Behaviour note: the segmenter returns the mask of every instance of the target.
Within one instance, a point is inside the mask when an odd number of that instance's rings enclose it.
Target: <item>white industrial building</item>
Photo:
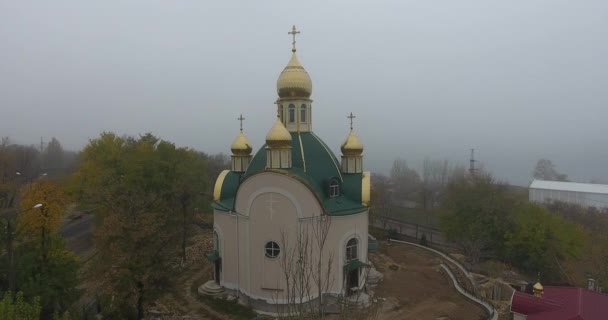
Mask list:
[[[529,200],[532,202],[543,203],[557,201],[579,205],[587,207],[595,207],[601,209],[608,209],[608,185],[600,184],[581,183],[554,181],[535,180],[530,184],[529,191]]]

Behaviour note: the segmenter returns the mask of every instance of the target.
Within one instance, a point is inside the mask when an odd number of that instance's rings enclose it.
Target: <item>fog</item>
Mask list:
[[[313,80],[313,130],[337,152],[348,131],[348,112],[356,114],[355,129],[365,146],[365,166],[372,171],[387,172],[396,157],[405,158],[411,166],[419,168],[424,157],[444,158],[466,164],[472,147],[483,166],[502,179],[515,184],[527,184],[536,161],[542,157],[550,159],[573,180],[587,182],[591,179],[608,180],[608,0],[573,1],[569,0],[493,1],[194,1],[0,1],[0,136],[10,136],[13,142],[31,144],[56,136],[67,149],[79,149],[103,131],[134,135],[149,132],[176,143],[212,153],[227,152],[240,127],[236,118],[241,113],[246,117],[245,132],[257,150],[264,142],[264,136],[275,120],[276,79],[290,58],[291,38],[287,33],[294,23],[302,33],[297,38],[298,56]]]

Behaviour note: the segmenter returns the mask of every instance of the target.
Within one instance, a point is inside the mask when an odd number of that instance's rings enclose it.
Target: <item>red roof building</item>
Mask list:
[[[541,298],[536,296],[521,292],[515,292],[512,298],[511,305],[511,311],[514,315],[514,320],[608,320],[608,295],[591,290],[573,287],[544,287]]]

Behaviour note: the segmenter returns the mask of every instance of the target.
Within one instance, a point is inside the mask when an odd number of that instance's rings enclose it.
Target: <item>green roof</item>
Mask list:
[[[368,208],[361,204],[362,173],[348,174],[340,173],[340,163],[324,142],[312,132],[302,132],[300,133],[292,133],[292,168],[286,169],[266,169],[266,147],[262,146],[252,159],[247,170],[242,176],[237,173],[231,172],[225,177],[220,200],[214,203],[214,208],[225,211],[234,209],[234,198],[240,182],[258,173],[271,171],[287,175],[305,184],[315,193],[326,213],[330,215],[348,215],[364,211]],[[339,197],[329,197],[329,184],[332,179],[336,179],[340,184],[341,192]]]

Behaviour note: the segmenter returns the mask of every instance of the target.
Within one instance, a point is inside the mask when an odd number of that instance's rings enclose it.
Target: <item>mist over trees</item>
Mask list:
[[[537,163],[532,174],[535,179],[551,181],[569,181],[566,174],[559,173],[556,169],[556,167],[551,160],[545,159],[540,159]]]

